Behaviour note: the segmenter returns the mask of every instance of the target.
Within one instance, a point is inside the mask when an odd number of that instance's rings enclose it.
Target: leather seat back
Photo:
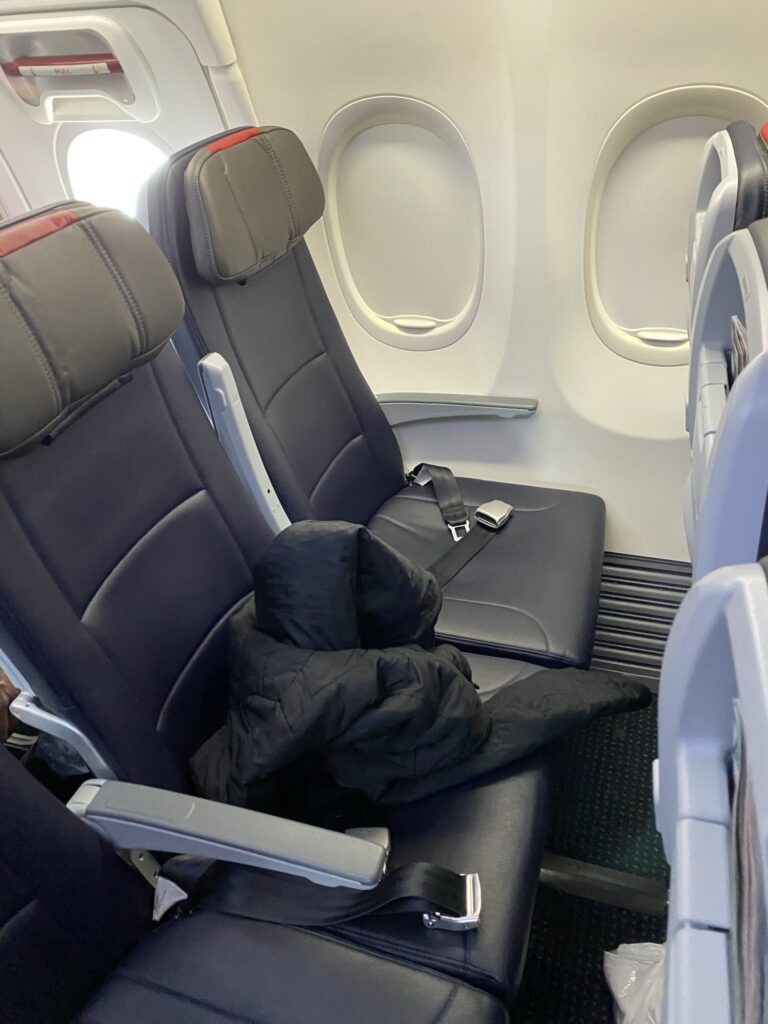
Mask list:
[[[232,368],[250,427],[273,484],[290,519],[341,519],[366,524],[383,503],[404,485],[402,458],[394,434],[354,360],[334,314],[302,235],[322,216],[324,199],[321,181],[297,136],[280,127],[228,132],[176,154],[151,180],[147,194],[150,229],[178,275],[187,305],[185,329],[174,337],[192,377],[199,359],[212,352],[220,353]]]
[[[270,535],[229,465],[172,348],[163,344],[180,320],[183,304],[171,269],[146,232],[123,215],[71,203],[55,212],[73,214],[72,222],[44,233],[52,225],[36,215],[0,229],[0,449],[7,456],[0,459],[0,623],[40,676],[36,688],[46,707],[72,721],[89,737],[119,778],[177,789],[188,787],[187,758],[222,721],[226,703],[226,618],[252,591],[251,565]]]
[[[748,227],[755,221],[768,216],[768,150],[766,146],[766,136],[762,132],[756,132],[751,123],[742,120],[731,123],[726,129],[732,145],[738,170],[738,182],[733,231]]]
[[[705,145],[700,164],[695,201],[690,220],[687,261],[687,274],[690,291],[689,328],[692,323],[706,268],[714,249],[729,233],[747,228],[754,222],[768,215],[768,125],[757,133],[750,122],[742,120],[732,123],[712,136]]]

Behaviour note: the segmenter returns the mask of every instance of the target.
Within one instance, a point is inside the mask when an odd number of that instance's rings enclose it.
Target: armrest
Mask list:
[[[538,407],[538,400],[533,398],[418,393],[390,393],[376,396],[390,424],[396,426],[416,422],[439,419],[482,418],[500,418],[504,419],[529,417],[535,413]]]
[[[317,884],[362,889],[374,888],[384,876],[389,850],[389,837],[385,830],[371,830],[367,839],[363,829],[354,834],[338,833],[269,815],[174,792],[108,780],[93,780],[83,784],[69,802],[68,808],[102,833],[117,848],[200,856],[304,877]]]

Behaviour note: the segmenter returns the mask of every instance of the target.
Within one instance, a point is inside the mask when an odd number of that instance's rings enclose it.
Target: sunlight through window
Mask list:
[[[131,216],[136,216],[139,191],[146,180],[167,158],[165,153],[146,139],[129,132],[113,129],[92,129],[78,135],[70,145],[67,155],[67,169],[73,197],[96,205],[116,208]]]

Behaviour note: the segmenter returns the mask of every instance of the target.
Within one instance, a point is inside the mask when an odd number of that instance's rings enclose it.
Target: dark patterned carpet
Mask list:
[[[555,754],[553,806],[547,847],[550,852],[629,873],[667,882],[668,870],[653,820],[651,766],[656,753],[656,701],[646,711],[600,720],[564,741]],[[612,1000],[602,973],[602,953],[625,942],[663,941],[666,932],[664,920],[557,892],[540,885],[535,911],[530,946],[523,982],[511,1016],[513,1024],[613,1024]]]

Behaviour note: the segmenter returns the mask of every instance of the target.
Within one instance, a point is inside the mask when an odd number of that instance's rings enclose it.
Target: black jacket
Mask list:
[[[191,765],[199,791],[207,797],[243,806],[262,806],[265,781],[295,762],[312,759],[342,787],[359,790],[380,803],[412,800],[524,757],[577,724],[601,714],[646,705],[650,696],[643,685],[608,673],[570,669],[543,670],[501,691],[483,705],[477,695],[466,658],[452,646],[435,645],[434,626],[442,603],[439,587],[431,574],[406,560],[363,527],[345,523],[301,522],[278,535],[255,566],[255,596],[231,622],[229,711],[227,723],[196,752]]]

